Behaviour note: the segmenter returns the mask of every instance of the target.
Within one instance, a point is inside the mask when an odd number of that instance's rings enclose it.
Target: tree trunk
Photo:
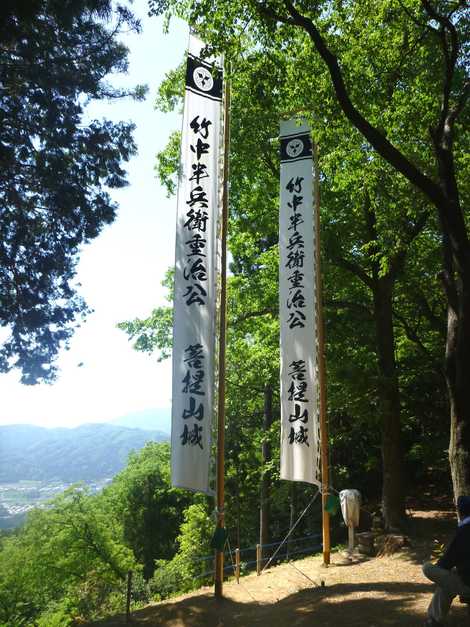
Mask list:
[[[270,505],[270,495],[271,479],[269,471],[266,467],[271,460],[271,447],[267,437],[273,421],[272,398],[273,394],[271,385],[266,385],[264,392],[264,416],[263,423],[264,437],[262,447],[262,467],[261,496],[260,521],[260,537],[261,551],[263,552],[263,545],[269,544]]]
[[[401,529],[405,520],[405,494],[403,478],[403,456],[401,446],[400,404],[398,381],[394,349],[394,334],[392,314],[392,301],[393,277],[376,277],[373,284],[374,314],[376,329],[377,356],[379,373],[378,384],[378,397],[382,422],[382,460],[383,474],[382,497],[383,512],[386,530]]]
[[[448,304],[448,321],[446,351],[446,380],[450,404],[450,434],[449,459],[455,500],[462,495],[470,495],[470,281],[468,272],[456,287],[455,302]]]
[[[462,495],[470,495],[470,244],[463,210],[460,203],[453,156],[453,138],[452,125],[448,117],[445,123],[435,129],[433,136],[439,171],[440,186],[444,200],[438,207],[443,239],[444,270],[441,275],[445,288],[447,300],[447,328],[445,370],[450,408],[450,432],[449,459],[455,500]]]

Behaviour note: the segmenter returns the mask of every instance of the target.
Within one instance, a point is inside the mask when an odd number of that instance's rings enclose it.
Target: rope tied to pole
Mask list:
[[[288,533],[275,552],[268,561],[266,565],[262,568],[261,573],[266,569],[267,569],[282,547],[288,539],[295,529],[303,517],[321,492],[321,488],[317,488],[317,491],[300,515],[296,522],[291,528]]]

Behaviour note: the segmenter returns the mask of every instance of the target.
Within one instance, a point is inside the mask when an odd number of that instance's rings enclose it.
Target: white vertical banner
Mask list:
[[[178,191],[175,266],[173,353],[171,464],[172,485],[197,491],[208,492],[214,398],[214,367],[216,304],[216,270],[221,102],[222,96],[222,75],[220,59],[200,59],[200,53],[205,44],[190,34],[187,64],[181,150],[181,167]]]
[[[316,363],[316,322],[315,233],[313,190],[313,160],[310,130],[307,124],[298,125],[294,119],[280,124],[281,163],[280,170],[280,207],[279,230],[280,268],[279,275],[281,372],[280,377],[281,411],[281,479],[319,484],[318,475],[319,457],[318,382]]]

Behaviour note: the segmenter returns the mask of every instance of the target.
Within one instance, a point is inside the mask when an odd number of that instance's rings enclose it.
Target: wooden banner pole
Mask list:
[[[322,506],[323,562],[325,566],[330,564],[331,545],[330,540],[330,523],[329,514],[326,509],[329,487],[329,457],[327,411],[326,382],[325,347],[323,306],[320,245],[320,195],[318,149],[317,145],[313,141],[314,172],[315,232],[316,230],[315,245],[316,280],[317,305],[318,351],[320,418],[321,462]]]
[[[224,456],[225,436],[225,386],[226,370],[225,366],[226,344],[226,276],[227,254],[228,201],[229,155],[230,133],[230,84],[226,78],[224,90],[224,153],[223,176],[222,220],[221,237],[221,270],[220,303],[219,359],[218,357],[219,371],[218,383],[217,456],[216,487],[217,517],[217,528],[224,529],[225,525],[224,504],[224,469],[225,461]],[[219,598],[223,597],[224,549],[217,549],[215,564],[215,597]]]

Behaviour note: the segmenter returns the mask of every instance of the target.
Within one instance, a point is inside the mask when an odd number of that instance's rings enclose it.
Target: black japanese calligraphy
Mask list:
[[[185,350],[185,354],[184,361],[189,367],[199,369],[201,369],[204,358],[202,345],[198,343],[194,345],[189,345]]]
[[[202,257],[206,256],[204,252],[206,244],[206,240],[200,234],[196,233],[193,237],[185,242],[185,245],[190,248],[190,252],[187,252],[187,257],[197,256]]]
[[[303,268],[305,253],[301,250],[291,250],[288,255],[287,259],[286,267],[290,269],[297,267]]]
[[[290,201],[287,202],[287,207],[292,210],[288,218],[288,231],[292,232],[289,236],[287,247],[287,256],[285,267],[289,270],[295,270],[287,278],[289,286],[289,296],[286,305],[288,310],[296,310],[290,311],[287,322],[289,329],[304,328],[306,324],[306,315],[298,310],[306,308],[303,282],[304,274],[296,269],[304,267],[305,255],[305,245],[304,234],[297,229],[305,222],[302,213],[302,208],[304,197],[302,194],[302,184],[305,177],[292,177],[287,184],[285,188],[291,195]]]
[[[206,225],[208,218],[208,213],[199,209],[191,209],[186,215],[188,219],[183,226],[191,230],[197,230],[202,232],[206,232]]]
[[[199,421],[203,420],[204,414],[204,407],[201,401],[198,406],[195,398],[191,396],[189,399],[189,408],[183,410],[182,419],[186,420],[190,418],[194,418]]]
[[[301,289],[297,289],[289,299],[288,298],[287,305],[288,309],[295,308],[300,309],[305,307],[305,297],[303,292]]]
[[[297,270],[294,270],[294,271],[287,279],[290,284],[289,290],[300,288],[298,287],[304,287],[303,283],[304,275],[303,273]]]
[[[200,305],[204,305],[205,301],[203,297],[207,296],[207,292],[202,286],[198,284],[188,285],[186,291],[183,295],[183,298],[186,299],[186,305],[191,305],[195,304]]]
[[[208,191],[204,186],[204,181],[210,178],[207,164],[200,161],[202,157],[209,154],[211,147],[209,139],[212,121],[197,114],[189,123],[190,129],[197,138],[194,143],[190,144],[190,150],[195,155],[196,161],[191,164],[191,170],[188,174],[188,181],[195,182],[195,186],[190,188],[186,202],[188,206],[184,228],[195,234],[185,242],[186,256],[187,261],[183,269],[183,277],[188,283],[182,297],[186,306],[206,306],[207,288],[201,284],[208,281],[208,270],[206,264],[207,254],[206,250],[207,239],[200,234],[205,233],[209,230],[209,200]]]
[[[290,250],[300,248],[305,248],[305,245],[303,235],[299,233],[295,233],[295,234],[290,236],[289,238],[289,242],[287,246],[287,250]]]
[[[298,206],[300,206],[303,202],[303,196],[293,194],[292,201],[287,203],[288,206],[294,210],[294,214]]]
[[[289,422],[294,422],[299,421],[303,423],[309,422],[308,421],[308,410],[305,408],[302,412],[302,408],[300,404],[296,403],[295,402],[294,409],[294,414],[289,415]]]
[[[288,392],[287,399],[294,402],[293,409],[289,416],[288,421],[291,425],[287,441],[291,444],[303,444],[309,447],[308,436],[308,427],[309,415],[308,408],[302,405],[309,402],[306,393],[308,388],[307,373],[306,365],[304,360],[294,360],[289,364],[288,375],[292,381],[287,391]]]
[[[304,360],[299,360],[297,361],[293,361],[289,366],[290,370],[288,374],[292,379],[300,381],[304,381],[306,378],[306,368]]]
[[[188,179],[191,181],[195,180],[198,186],[202,179],[210,177],[207,171],[207,167],[205,164],[197,163],[191,165],[193,172],[192,176]]]
[[[190,199],[185,203],[192,207],[196,204],[203,208],[208,208],[208,202],[207,195],[206,191],[202,188],[203,187],[199,185],[190,191]]]
[[[203,425],[199,424],[204,418],[204,399],[195,397],[205,397],[204,383],[205,379],[204,360],[205,359],[203,346],[199,343],[185,347],[183,360],[186,367],[186,373],[182,381],[182,393],[188,396],[188,404],[184,409],[181,417],[185,421],[189,421],[194,420],[192,428],[186,423],[180,436],[182,446],[197,446],[203,450]]]
[[[292,230],[297,234],[297,230],[298,226],[305,222],[304,221],[304,220],[301,213],[297,212],[295,212],[289,217],[290,225],[287,229]]]
[[[188,444],[193,446],[198,445],[203,450],[202,436],[202,432],[203,428],[195,422],[191,430],[188,427],[188,425],[184,425],[183,433],[180,436],[182,447]]]
[[[305,444],[309,447],[308,436],[308,428],[300,426],[298,430],[295,430],[294,427],[291,427],[288,438],[288,442],[291,444],[296,443],[301,444]]]
[[[283,311],[288,343],[296,347],[294,353],[290,348],[288,354],[292,355],[282,385],[284,402],[283,421],[285,441],[291,446],[309,447],[309,430],[312,420],[310,403],[312,391],[311,372],[305,360],[293,356],[305,355],[302,347],[305,343],[305,335],[297,331],[307,328],[311,324],[313,333],[313,321],[308,319],[312,314],[306,288],[311,286],[311,282],[305,278],[313,269],[310,265],[310,248],[313,242],[313,234],[307,228],[311,223],[308,213],[311,209],[306,199],[311,198],[310,191],[306,189],[305,176],[292,176],[284,185],[285,193],[282,211],[286,211],[282,221],[285,229],[283,236],[283,264],[286,278],[287,288],[285,295]],[[299,151],[303,150],[303,141],[298,141]]]
[[[199,161],[202,155],[207,154],[208,154],[210,146],[210,144],[202,141],[199,137],[198,139],[195,146],[193,145],[190,146],[191,151],[196,154],[197,160]]]
[[[209,132],[208,127],[213,123],[205,118],[203,118],[200,124],[199,122],[199,114],[190,122],[190,127],[195,134],[200,134],[204,139],[208,139]]]
[[[308,398],[305,398],[305,394],[307,387],[307,382],[303,381],[296,384],[293,380],[288,390],[289,394],[287,399],[291,401],[293,400],[295,401],[308,402]]]
[[[201,259],[198,258],[186,267],[183,273],[185,279],[189,279],[193,280],[204,281],[207,279],[207,272],[205,267]]]
[[[294,178],[291,178],[289,182],[287,183],[286,188],[290,193],[296,192],[298,195],[302,190],[302,183],[304,179],[304,177],[296,177],[295,181],[294,182]]]
[[[189,369],[182,382],[185,384],[182,390],[183,393],[188,393],[198,395],[204,395],[203,383],[204,381],[204,370],[199,370],[194,373],[192,373]]]
[[[306,317],[301,311],[294,311],[289,314],[288,321],[288,325],[290,329],[301,328],[305,327],[305,323]]]

